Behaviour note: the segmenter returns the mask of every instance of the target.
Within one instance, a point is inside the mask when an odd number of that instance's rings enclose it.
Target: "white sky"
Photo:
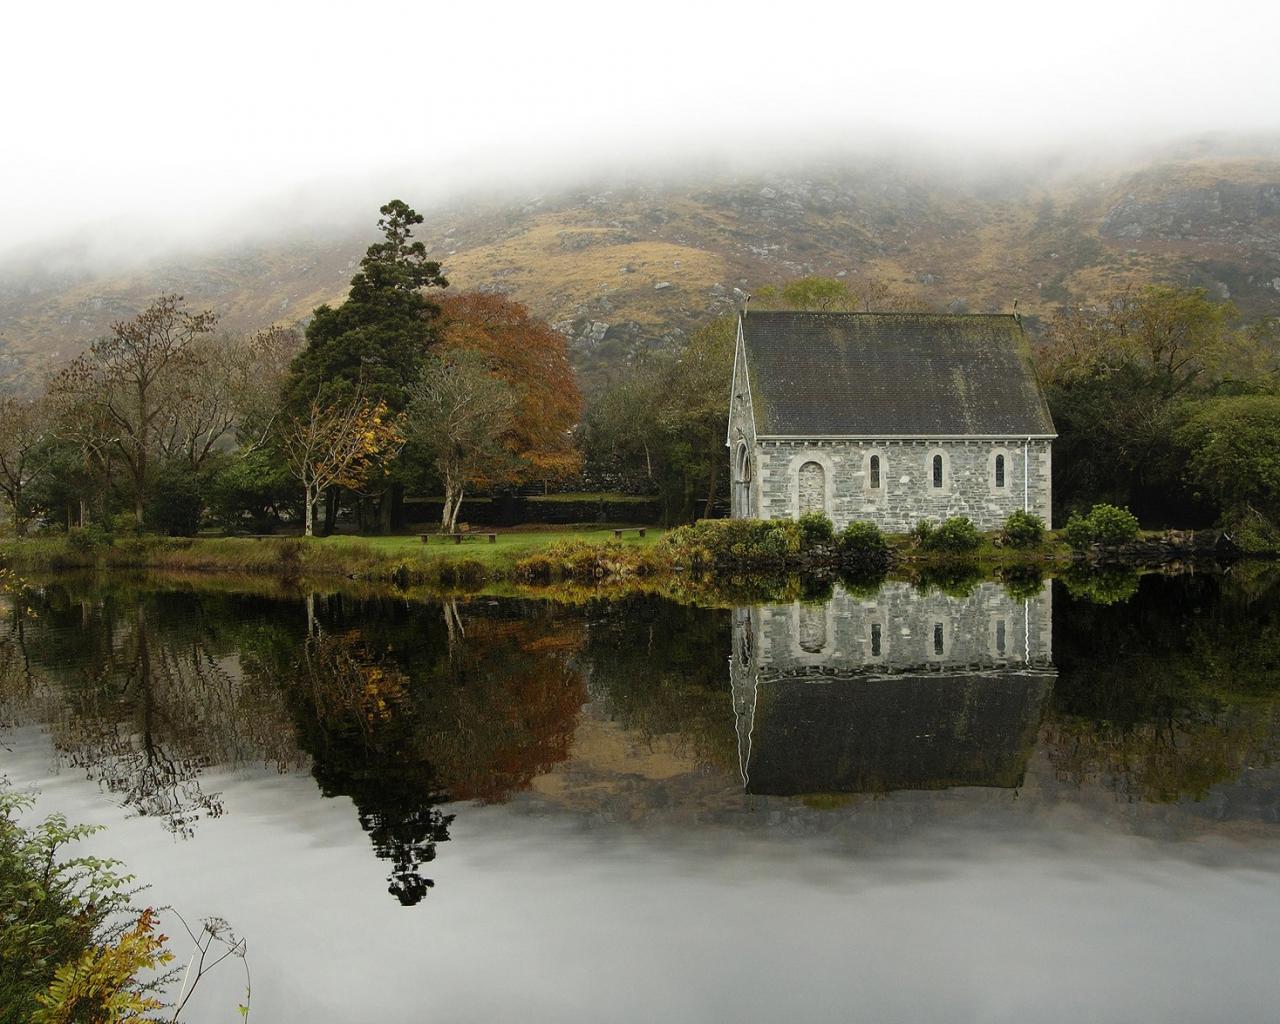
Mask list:
[[[1280,8],[1265,2],[922,2],[837,3],[561,2],[245,2],[9,0],[0,19],[0,252],[28,243],[65,239],[85,225],[130,237],[195,235],[252,206],[256,218],[291,217],[308,198],[390,187],[411,203],[427,203],[431,189],[484,180],[657,159],[783,155],[803,139],[828,138],[845,148],[883,137],[948,146],[967,156],[1079,145],[1093,149],[1202,132],[1280,132]]]

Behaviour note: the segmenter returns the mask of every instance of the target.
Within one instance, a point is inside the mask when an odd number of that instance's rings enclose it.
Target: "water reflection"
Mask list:
[[[853,797],[907,791],[1017,797],[1021,814],[1068,803],[1127,827],[1221,828],[1224,821],[1275,822],[1280,816],[1280,787],[1274,767],[1280,742],[1280,595],[1274,576],[1146,578],[1096,604],[1084,589],[1031,581],[922,590],[898,581],[868,593],[838,586],[828,600],[705,610],[641,596],[574,607],[524,600],[412,601],[394,597],[191,593],[128,580],[54,582],[0,608],[0,723],[41,725],[63,766],[84,774],[132,814],[156,819],[177,838],[198,838],[203,820],[237,813],[221,789],[227,770],[309,773],[323,797],[350,800],[396,900],[410,906],[425,898],[463,803],[506,803],[595,822],[759,823],[758,806],[814,829],[861,829]]]
[[[827,602],[737,608],[733,616],[733,654],[730,671],[741,778],[746,792],[787,796],[824,793],[858,793],[965,786],[1016,787],[1021,783],[1056,673],[1052,666],[1052,589],[1045,583],[1035,595],[1016,599],[996,583],[981,583],[963,597],[917,590],[905,583],[889,582],[871,596],[856,596],[839,587]]]

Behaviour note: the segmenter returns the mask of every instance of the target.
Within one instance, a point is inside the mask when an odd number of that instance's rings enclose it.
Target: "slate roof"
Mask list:
[[[1055,430],[1032,367],[1030,346],[1017,318],[1011,315],[942,315],[895,313],[825,313],[757,311],[743,317],[743,335],[757,434],[805,437],[860,436],[887,437],[957,435],[1053,435]]]

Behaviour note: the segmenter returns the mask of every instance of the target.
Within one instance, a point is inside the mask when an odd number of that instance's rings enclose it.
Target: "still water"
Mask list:
[[[0,615],[0,767],[16,787],[40,791],[39,809],[109,826],[90,841],[152,885],[145,899],[195,917],[222,916],[247,940],[255,1021],[370,1021],[1276,1021],[1280,1006],[1280,579],[1240,571],[1084,586],[979,584],[922,592],[903,582],[776,604],[705,610],[647,598],[579,605],[483,598],[435,603],[358,595],[195,591],[136,580],[46,582]],[[211,974],[184,1020],[232,1020],[243,975]]]

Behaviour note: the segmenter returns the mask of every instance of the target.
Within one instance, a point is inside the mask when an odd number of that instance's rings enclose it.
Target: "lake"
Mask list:
[[[284,1024],[327,1021],[1275,1021],[1280,987],[1280,578],[1246,564],[1229,573],[1096,577],[1060,582],[841,585],[770,604],[699,608],[650,597],[571,603],[488,597],[427,601],[382,594],[195,587],[136,578],[44,580],[21,602],[0,605],[0,767],[16,788],[39,790],[38,811],[109,826],[87,843],[149,883],[144,901],[174,907],[189,921],[218,915],[247,940],[254,1020]],[[234,1020],[244,975],[232,960],[204,980],[183,1020]]]

